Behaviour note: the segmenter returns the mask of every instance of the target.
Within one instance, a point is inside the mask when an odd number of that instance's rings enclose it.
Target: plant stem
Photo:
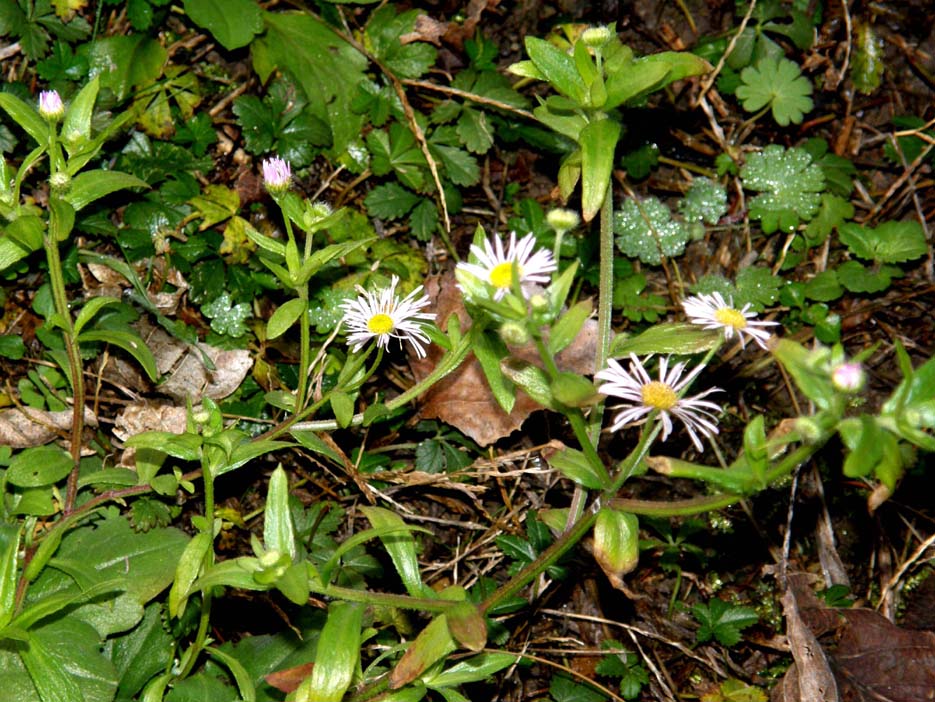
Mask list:
[[[596,519],[597,511],[592,509],[568,530],[562,534],[531,563],[524,568],[487,598],[479,606],[480,613],[485,613],[504,601],[513,596],[521,589],[531,582],[579,542],[591,527]]]
[[[613,208],[612,188],[609,184],[600,212],[599,275],[598,317],[597,344],[595,360],[595,373],[606,365],[610,346],[613,292],[614,279],[613,274],[614,243],[612,226]],[[594,448],[598,445],[603,417],[603,403],[599,403],[593,408],[590,419],[590,437]]]
[[[311,343],[308,314],[309,292],[308,283],[298,287],[298,296],[302,303],[302,309],[299,322],[300,332],[300,343],[299,366],[295,402],[294,415],[300,413],[304,408],[309,380],[310,348]]]
[[[68,232],[59,232],[65,225],[60,221],[53,206],[50,210],[49,228],[44,237],[44,244],[49,272],[49,279],[57,321],[62,326],[64,343],[69,366],[68,371],[71,381],[73,396],[73,414],[70,449],[74,464],[67,483],[64,511],[66,515],[72,511],[77,496],[79,467],[83,440],[85,393],[82,362],[78,342],[75,336],[73,322],[67,298],[59,248],[59,241],[64,239]]]

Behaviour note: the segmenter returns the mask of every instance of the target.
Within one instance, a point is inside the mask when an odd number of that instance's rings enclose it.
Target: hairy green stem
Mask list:
[[[599,270],[598,317],[597,344],[595,359],[595,373],[606,365],[610,347],[613,292],[614,281],[613,274],[614,245],[613,236],[613,201],[611,184],[608,184],[607,192],[600,211]],[[603,403],[593,407],[590,419],[590,438],[594,446],[598,446],[603,417]]]
[[[310,348],[311,343],[308,314],[309,294],[309,288],[307,283],[299,286],[297,290],[299,299],[303,302],[299,321],[300,337],[299,367],[296,391],[294,413],[296,415],[302,411],[305,405],[309,380]]]
[[[591,528],[597,516],[597,510],[593,509],[583,515],[581,519],[559,537],[534,560],[488,597],[479,606],[480,613],[485,613],[515,595],[524,587],[535,579],[547,568],[553,564],[580,541]]]
[[[86,396],[83,373],[83,366],[78,342],[74,332],[74,326],[67,298],[59,246],[60,235],[59,228],[65,225],[58,221],[55,208],[50,208],[50,216],[49,229],[44,237],[44,244],[49,272],[49,279],[57,321],[61,326],[68,362],[73,395],[73,414],[70,449],[74,465],[68,477],[64,509],[65,514],[70,513],[74,507],[78,489],[79,466],[83,439],[85,400]]]

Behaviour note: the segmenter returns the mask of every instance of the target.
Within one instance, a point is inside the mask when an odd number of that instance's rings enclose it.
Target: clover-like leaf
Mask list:
[[[749,202],[751,218],[760,220],[764,232],[771,233],[777,230],[792,231],[800,221],[812,219],[818,211],[821,193],[825,186],[825,179],[821,168],[812,162],[812,158],[805,150],[797,148],[786,149],[776,144],[770,144],[762,152],[751,154],[741,172],[744,188],[762,193]]]
[[[741,73],[742,84],[736,90],[737,97],[742,101],[744,109],[750,112],[755,112],[767,106],[771,109],[773,117],[779,126],[786,126],[791,123],[801,124],[805,113],[811,111],[813,107],[811,82],[803,76],[798,65],[789,59],[764,57],[753,66],[745,67]]]
[[[632,199],[626,200],[614,216],[614,230],[617,235],[617,245],[626,256],[635,257],[648,264],[659,265],[664,257],[681,255],[690,236],[690,229],[682,222],[673,220],[670,209],[655,197],[650,197],[638,203]]]
[[[733,646],[741,640],[741,630],[754,624],[758,621],[758,616],[752,608],[733,604],[716,598],[706,604],[702,603],[695,604],[692,608],[692,613],[701,626],[696,634],[696,638],[699,643],[703,643],[714,638],[724,646]]]
[[[901,263],[919,258],[928,252],[928,246],[923,228],[916,221],[884,222],[877,228],[866,227],[852,223],[843,226],[840,231],[840,239],[848,248],[852,254],[862,259],[875,261],[879,263]]]
[[[234,305],[229,294],[225,292],[211,302],[203,306],[201,311],[211,319],[211,327],[216,333],[232,337],[239,337],[246,333],[247,329],[243,322],[252,315],[249,304],[243,302]]]
[[[708,178],[701,177],[694,180],[679,205],[679,210],[687,222],[701,221],[714,226],[727,211],[727,194],[724,186]]]

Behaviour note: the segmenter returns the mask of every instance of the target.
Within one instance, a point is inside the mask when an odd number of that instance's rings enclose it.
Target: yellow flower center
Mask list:
[[[735,309],[726,307],[718,309],[713,315],[716,321],[725,326],[729,326],[737,330],[745,329],[747,325],[747,320],[741,312]]]
[[[395,326],[392,317],[384,313],[377,313],[370,318],[367,323],[367,327],[370,332],[377,335],[383,335],[392,332]]]
[[[652,381],[642,386],[641,391],[643,403],[645,406],[664,411],[670,409],[675,406],[678,400],[677,394],[669,385],[659,381]]]
[[[495,266],[489,273],[489,280],[492,285],[497,288],[504,289],[510,288],[512,284],[512,280],[514,261],[506,261]],[[518,269],[517,272],[520,277],[522,276],[522,269],[516,264]]]

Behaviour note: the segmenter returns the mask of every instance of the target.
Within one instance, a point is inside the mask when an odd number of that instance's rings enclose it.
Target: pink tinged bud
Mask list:
[[[39,112],[42,117],[48,120],[56,120],[61,118],[64,114],[64,107],[61,98],[57,92],[53,90],[51,91],[41,91],[39,97]]]
[[[287,161],[279,157],[273,157],[268,159],[264,159],[262,163],[263,177],[267,190],[279,192],[288,189],[291,179],[291,167]]]
[[[860,363],[844,363],[834,368],[832,372],[832,383],[837,390],[848,393],[856,393],[863,389],[866,379],[866,375]]]

